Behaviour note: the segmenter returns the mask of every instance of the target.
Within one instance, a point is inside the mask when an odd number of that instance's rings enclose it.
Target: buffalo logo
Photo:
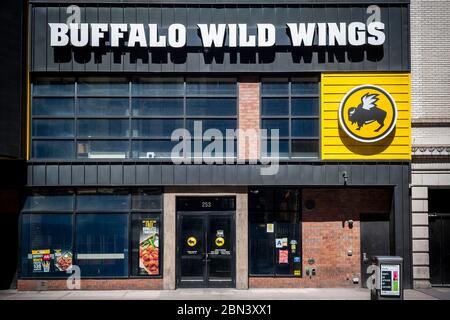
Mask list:
[[[380,87],[372,85],[363,85],[352,89],[346,94],[341,103],[339,109],[339,120],[341,127],[349,136],[358,141],[363,142],[373,142],[381,140],[390,134],[395,126],[397,118],[397,109],[394,101],[390,94]]]

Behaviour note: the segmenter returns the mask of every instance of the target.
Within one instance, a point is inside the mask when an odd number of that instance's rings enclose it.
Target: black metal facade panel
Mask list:
[[[386,42],[381,46],[335,47],[292,47],[290,38],[286,29],[286,23],[331,22],[366,22],[370,15],[366,12],[368,4],[363,2],[356,4],[257,5],[234,6],[217,5],[188,5],[120,4],[81,5],[81,22],[128,23],[157,23],[160,27],[160,34],[166,34],[168,26],[173,23],[183,23],[187,28],[187,46],[179,49],[161,48],[131,48],[125,47],[113,48],[106,46],[99,48],[86,47],[80,48],[50,46],[50,33],[48,23],[67,22],[67,4],[31,4],[31,70],[35,72],[118,72],[137,73],[141,72],[188,73],[271,73],[337,71],[410,71],[409,14],[409,3],[399,3],[379,4],[381,11],[381,20],[385,25]],[[275,47],[265,48],[213,48],[205,52],[197,28],[197,23],[247,23],[251,34],[255,33],[256,23],[273,23],[277,28],[277,41]]]
[[[57,186],[61,187],[80,186],[191,186],[199,185],[220,186],[284,185],[303,186],[344,186],[343,172],[346,172],[348,177],[347,185],[362,186],[392,186],[401,184],[408,177],[404,171],[408,166],[402,162],[380,163],[337,163],[329,162],[281,164],[276,175],[261,175],[261,169],[265,166],[259,165],[174,165],[162,163],[130,162],[119,163],[99,162],[92,162],[68,164],[64,162],[58,163],[28,162],[28,187],[47,186]]]
[[[22,125],[23,121],[22,117],[25,109],[23,92],[24,84],[23,37],[24,24],[23,23],[23,1],[0,1],[0,33],[2,36],[2,48],[0,51],[0,68],[1,72],[0,85],[0,157],[19,158],[23,158],[22,137]]]
[[[268,5],[293,4],[333,4],[337,3],[352,4],[368,3],[369,4],[410,3],[410,0],[96,0],[89,3],[102,4],[140,4],[144,3],[149,4],[187,4],[191,5],[196,4],[202,5],[207,4],[223,4],[234,5],[253,4],[251,5],[260,4]],[[29,0],[30,3],[42,3],[46,4],[51,3],[60,3],[65,0]],[[86,3],[86,0],[71,0],[71,3],[78,4]]]

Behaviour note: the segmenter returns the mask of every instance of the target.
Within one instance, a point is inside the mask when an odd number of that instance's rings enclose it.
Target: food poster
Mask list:
[[[287,250],[279,250],[279,264],[288,264],[289,262],[289,251]]]
[[[38,273],[43,272],[47,273],[50,272],[50,259],[51,261],[50,249],[44,249],[42,250],[32,250],[33,271],[33,272]]]
[[[72,257],[72,252],[70,251],[64,251],[61,249],[55,249],[54,252],[54,262],[55,270],[58,271],[65,272],[71,269],[73,260]]]
[[[139,274],[144,275],[159,275],[159,224],[157,220],[153,219],[146,219],[141,222],[140,234],[139,261]]]

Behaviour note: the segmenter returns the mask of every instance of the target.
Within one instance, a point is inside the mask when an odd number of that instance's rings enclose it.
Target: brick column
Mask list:
[[[239,78],[239,125],[240,133],[238,139],[238,159],[254,160],[259,158],[259,139],[260,117],[260,89],[258,77],[246,77],[248,76]]]

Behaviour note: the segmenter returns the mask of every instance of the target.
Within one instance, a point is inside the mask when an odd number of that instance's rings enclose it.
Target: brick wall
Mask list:
[[[259,159],[259,144],[260,98],[259,79],[256,77],[241,77],[239,80],[239,129],[251,134],[245,136],[241,134],[239,135],[238,152],[238,159]]]
[[[81,290],[163,290],[163,279],[87,279],[85,280],[81,280]],[[22,280],[18,280],[17,288],[19,291],[54,290],[67,290],[66,280],[59,279],[51,280],[39,280],[35,279],[31,280]]]
[[[303,189],[303,203],[308,200],[314,200],[316,205],[314,209],[308,211],[303,204],[302,223],[302,236],[303,278],[295,278],[250,277],[249,282],[250,287],[358,287],[362,285],[353,283],[354,276],[361,279],[360,252],[360,213],[373,213],[373,214],[390,212],[392,197],[392,192],[388,189]],[[316,268],[316,275],[310,278],[305,275],[305,268],[309,266],[307,262],[312,257],[316,262],[311,266]],[[354,221],[353,228],[349,228],[347,223],[343,226],[343,222],[350,220]],[[348,250],[352,250],[352,256],[347,255]]]

